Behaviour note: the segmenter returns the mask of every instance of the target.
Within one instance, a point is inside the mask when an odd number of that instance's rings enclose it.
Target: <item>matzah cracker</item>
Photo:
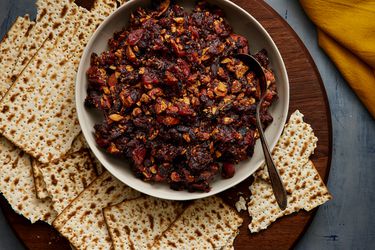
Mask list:
[[[107,17],[113,12],[116,10],[117,6],[116,0],[95,0],[94,4],[90,11],[92,13],[103,19]]]
[[[46,185],[43,179],[43,176],[40,170],[41,166],[45,165],[34,159],[32,161],[33,173],[35,184],[36,193],[38,198],[40,199],[44,199],[50,196],[47,190]],[[82,133],[80,133],[75,139],[72,144],[71,149],[69,150],[67,155],[69,155],[88,148],[88,145],[87,145]],[[97,160],[95,158],[94,164],[95,162],[95,167],[98,168],[96,164],[97,164]],[[92,154],[90,150],[90,155],[93,161],[94,160]]]
[[[3,38],[0,44],[0,73],[0,100],[6,92],[10,87],[12,81],[11,77],[14,72],[14,68],[18,59],[18,54],[19,56],[21,46],[25,43],[30,31],[35,23],[31,21],[28,15],[22,17],[18,17],[8,32]]]
[[[315,148],[318,140],[313,131],[310,125],[303,121],[303,115],[297,109],[291,116],[281,136],[272,153],[273,159],[283,181],[287,192],[291,193],[294,189],[298,178],[299,172],[308,161],[311,154],[313,154]],[[266,165],[265,167],[254,174],[264,180],[269,181],[268,171]]]
[[[107,172],[105,172],[92,183],[59,215],[53,223],[53,225],[62,235],[68,239],[75,248],[80,249],[110,249],[112,245],[111,239],[105,224],[104,217],[102,211],[103,208],[117,204],[127,199],[132,199],[140,197],[140,193],[128,187]]]
[[[104,209],[103,211],[106,223],[113,242],[114,249],[149,249],[156,238],[161,236],[162,234],[182,212],[184,207],[182,202],[170,201],[156,198],[149,196],[136,199],[125,201],[119,204]]]
[[[79,58],[71,53],[76,49],[81,49],[82,45],[77,48],[71,46],[77,46],[74,42],[75,36],[79,27],[81,32],[80,22],[85,20],[83,13],[76,8],[70,7],[70,11],[64,23],[65,28],[63,32],[57,35],[58,39],[49,38],[44,44],[43,47],[32,60],[29,65],[21,74],[3,99],[0,108],[0,130],[8,139],[41,162],[46,163],[58,159],[66,154],[74,138],[79,134],[80,130],[75,108],[74,97],[74,83],[76,71],[79,63]],[[91,27],[85,27],[88,31]]]
[[[16,212],[24,216],[33,223],[39,220],[42,220],[51,223],[53,219],[58,215],[53,209],[51,200],[40,200],[36,197],[34,189],[34,181],[32,173],[30,157],[16,147],[3,137],[0,137],[0,191],[8,201],[14,210]]]
[[[237,232],[243,221],[241,217],[230,207],[224,203],[222,199],[215,196],[214,196],[194,201],[167,230],[163,234],[155,243],[152,248],[153,250],[162,249],[220,249],[228,245],[233,236]]]
[[[84,149],[88,149],[89,147],[84,137],[82,131],[74,140],[70,149],[68,152],[68,154],[71,154],[80,151]]]
[[[68,152],[67,155],[80,151],[86,149],[89,151],[91,158],[91,159],[94,163],[98,175],[102,174],[104,170],[102,165],[98,159],[96,157],[89,147],[86,140],[83,135],[83,133],[80,133],[75,139],[72,144],[71,148]]]
[[[94,162],[96,169],[98,175],[102,174],[104,170],[102,165],[91,150],[88,145],[87,142],[82,133],[80,133],[75,139],[72,144],[72,146],[70,150],[68,151],[67,155],[71,154],[72,153],[80,151],[84,149],[90,150],[89,151],[92,161]]]
[[[51,163],[43,165],[40,168],[48,193],[52,199],[54,209],[60,214],[70,203],[75,198],[97,177],[94,164],[88,151],[81,151],[72,154],[62,159],[55,163]]]
[[[309,211],[313,208],[322,204],[331,199],[331,197],[325,185],[311,161],[310,161],[302,167],[301,175],[295,189],[292,193],[287,195],[288,203],[287,207],[283,212],[279,207],[274,196],[271,184],[257,177],[255,179],[250,188],[252,194],[248,206],[249,214],[252,218],[249,228],[251,232],[258,232],[267,228],[272,222],[281,217],[303,209]]]
[[[71,1],[66,0],[57,2],[53,0],[45,0],[43,1],[37,1],[37,8],[38,6],[36,23],[30,31],[28,36],[25,42],[20,49],[20,52],[17,57],[17,61],[14,67],[13,72],[12,78],[16,78],[29,63],[43,45],[46,40],[52,34],[57,34],[63,31],[64,27],[64,19],[69,11],[70,6],[72,6]]]
[[[294,191],[293,190],[293,195],[299,196],[300,200],[299,204],[304,210],[309,211],[323,204],[332,198],[332,196],[329,192],[321,177],[315,167],[312,161],[308,161],[303,168],[300,175],[299,180]]]

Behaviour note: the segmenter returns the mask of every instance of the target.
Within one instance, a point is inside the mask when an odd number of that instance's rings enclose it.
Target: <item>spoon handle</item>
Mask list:
[[[256,115],[257,125],[259,132],[264,155],[272,187],[276,200],[281,210],[285,210],[285,209],[287,205],[287,196],[286,191],[283,184],[280,176],[272,158],[264,133],[262,126],[262,123],[260,119],[260,107],[263,101],[264,97],[265,96],[263,96],[257,106]]]

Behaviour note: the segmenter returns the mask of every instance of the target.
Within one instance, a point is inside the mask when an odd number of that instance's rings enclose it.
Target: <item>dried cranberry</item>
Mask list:
[[[144,33],[144,29],[136,29],[129,33],[127,40],[127,42],[128,44],[133,46],[137,44],[138,42],[142,37]]]
[[[143,162],[145,158],[146,154],[146,150],[142,145],[138,145],[132,152],[132,158],[135,164],[137,165],[141,165]]]
[[[230,163],[224,163],[222,167],[222,171],[221,174],[223,178],[232,178],[234,176],[235,172],[235,168],[234,164]]]

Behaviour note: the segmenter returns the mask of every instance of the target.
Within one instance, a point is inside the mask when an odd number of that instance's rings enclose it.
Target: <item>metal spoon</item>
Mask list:
[[[264,135],[264,132],[262,127],[262,123],[260,119],[260,109],[263,101],[266,95],[267,89],[267,84],[265,74],[262,67],[259,63],[253,56],[246,54],[239,54],[234,57],[240,60],[249,67],[249,69],[255,73],[259,80],[260,92],[260,100],[256,108],[256,117],[257,125],[260,135],[261,142],[266,163],[273,191],[277,202],[281,210],[285,210],[287,203],[287,198],[286,191],[279,174],[276,168],[269,149],[268,144]]]

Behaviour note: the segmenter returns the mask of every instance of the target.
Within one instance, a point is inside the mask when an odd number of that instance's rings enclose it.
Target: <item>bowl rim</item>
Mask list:
[[[78,120],[83,134],[90,148],[96,157],[103,166],[109,172],[120,181],[132,188],[142,193],[159,198],[173,200],[193,200],[208,197],[220,193],[237,185],[249,177],[263,165],[264,160],[262,160],[253,172],[249,171],[249,174],[241,176],[238,180],[234,181],[229,184],[214,191],[187,193],[190,195],[176,195],[172,198],[167,195],[161,194],[151,188],[146,190],[140,187],[124,182],[121,177],[116,175],[113,170],[110,163],[106,160],[102,159],[98,148],[89,139],[88,141],[90,131],[82,125],[84,120],[83,113],[87,112],[84,108],[83,102],[80,98],[79,91],[81,75],[86,75],[86,66],[83,59],[91,55],[90,50],[93,46],[94,42],[101,32],[116,14],[122,11],[139,0],[131,0],[125,3],[104,19],[102,23],[97,28],[87,44],[81,57],[75,80],[75,97]],[[285,99],[285,107],[281,116],[282,118],[280,122],[284,124],[277,129],[276,136],[278,139],[269,144],[270,151],[272,151],[281,135],[286,122],[289,109],[290,97],[290,85],[285,63],[278,48],[270,35],[264,27],[260,24],[258,20],[240,6],[229,0],[216,0],[224,2],[236,10],[247,16],[250,21],[258,27],[275,51],[275,55],[280,61],[281,70],[280,71],[280,75],[284,78],[286,86],[284,95]],[[171,191],[182,194],[181,191],[177,191],[170,189]],[[133,178],[137,178],[134,175]]]

